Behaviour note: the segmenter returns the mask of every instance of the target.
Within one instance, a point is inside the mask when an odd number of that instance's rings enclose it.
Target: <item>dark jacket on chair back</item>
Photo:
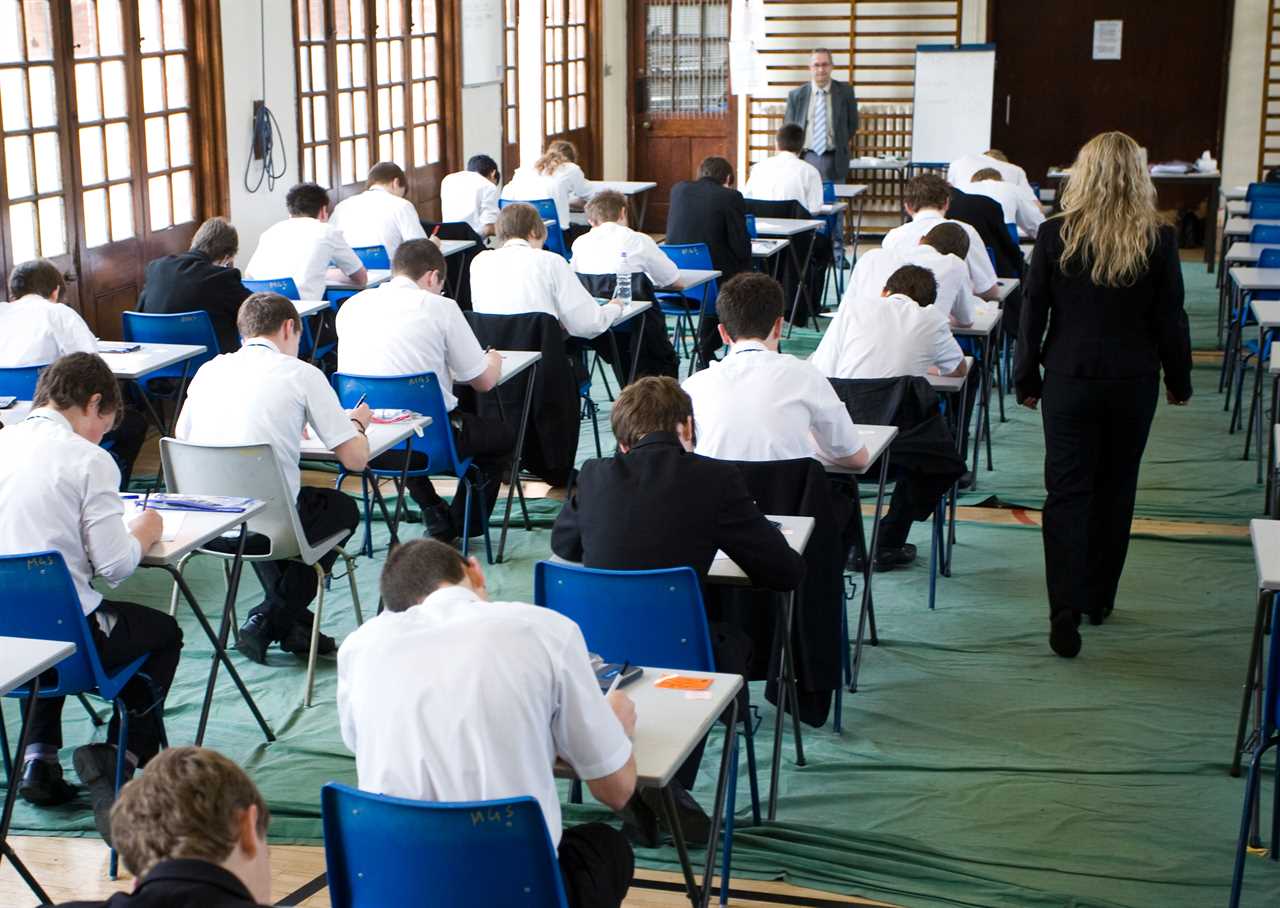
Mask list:
[[[740,192],[724,186],[709,178],[680,182],[671,189],[665,242],[669,244],[705,243],[708,247],[714,269],[721,271],[720,286],[735,274],[752,270],[751,246],[746,227],[744,201]]]
[[[138,882],[133,892],[115,894],[105,901],[80,901],[62,904],[61,908],[196,908],[255,908],[259,905],[238,878],[223,868],[203,860],[187,859],[174,859],[160,862]]]
[[[240,342],[236,322],[239,306],[251,293],[242,285],[240,269],[215,265],[203,252],[189,251],[152,260],[146,267],[145,282],[138,301],[138,311],[155,314],[170,314],[195,311],[208,311],[222,354],[239,350]]]
[[[591,342],[591,346],[607,361],[613,365],[616,378],[621,386],[627,383],[634,350],[636,325],[640,327],[640,348],[638,353],[636,377],[653,376],[665,376],[677,378],[679,360],[667,330],[665,317],[658,306],[654,306],[614,331],[605,333]],[[596,298],[612,299],[617,281],[617,274],[590,274],[578,273],[579,282]],[[633,272],[631,280],[632,300],[656,301],[656,294],[651,279],[643,272]],[[620,355],[618,362],[614,362],[614,342]]]

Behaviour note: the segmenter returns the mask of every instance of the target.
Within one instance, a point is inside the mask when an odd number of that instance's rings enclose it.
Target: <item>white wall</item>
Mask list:
[[[225,212],[239,231],[240,251],[236,261],[243,266],[251,255],[263,230],[285,216],[284,198],[290,186],[298,181],[298,145],[291,0],[265,0],[263,6],[266,30],[266,102],[279,124],[277,161],[282,153],[287,164],[286,173],[276,182],[274,191],[268,189],[265,182],[254,194],[245,189],[245,170],[251,151],[253,101],[264,97],[259,37],[259,4],[250,0],[225,0],[221,6],[228,157],[231,211]],[[260,162],[252,163],[250,185],[261,171]]]
[[[459,169],[465,168],[468,158],[478,154],[487,154],[501,165],[502,157],[502,89],[500,83],[461,88],[461,115],[462,152],[461,159],[458,163]]]
[[[1236,0],[1228,75],[1227,107],[1220,164],[1223,172],[1223,185],[1233,185],[1249,182],[1257,178],[1263,67],[1265,54],[1268,0]]]
[[[628,178],[629,155],[629,133],[627,95],[631,81],[628,75],[628,0],[601,0],[603,40],[602,55],[602,122],[603,174],[588,174],[590,178],[610,180],[624,180]]]

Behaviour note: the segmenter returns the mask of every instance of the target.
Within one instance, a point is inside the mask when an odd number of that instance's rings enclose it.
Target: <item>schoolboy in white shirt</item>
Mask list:
[[[343,199],[334,208],[330,219],[331,225],[340,230],[350,247],[357,248],[382,245],[391,259],[402,242],[426,236],[416,208],[407,198],[407,179],[402,167],[392,162],[379,162],[370,169],[363,192]]]
[[[842,308],[860,301],[879,298],[889,277],[902,266],[912,264],[929,269],[937,283],[937,300],[933,307],[953,326],[964,327],[973,322],[976,301],[965,261],[969,244],[967,235],[958,224],[944,221],[937,224],[913,246],[901,246],[892,250],[882,248],[869,251],[860,256],[841,304]]]
[[[126,523],[124,504],[118,493],[119,469],[99,444],[124,406],[117,381],[100,355],[78,352],[57,359],[40,375],[30,416],[0,432],[0,554],[21,554],[52,550],[62,554],[104,668],[118,669],[147,653],[142,669],[152,684],[137,676],[124,687],[121,696],[130,712],[127,743],[127,775],[157,754],[164,736],[161,705],[175,673],[183,638],[175,619],[159,610],[106,598],[89,585],[94,576],[115,587],[135,571],[144,553],[160,539],[163,528],[159,513],[146,509]],[[38,698],[33,706],[19,792],[26,801],[43,807],[72,801],[76,791],[63,780],[57,754],[62,745],[61,716],[64,698]],[[72,761],[82,781],[89,787],[97,828],[109,840],[109,814],[114,795],[115,745],[93,744],[75,750]],[[113,717],[106,740],[117,741],[117,718]],[[8,591],[14,607],[21,605],[18,591]]]
[[[912,220],[888,232],[882,243],[884,249],[894,249],[914,245],[937,224],[944,222],[959,224],[969,237],[969,248],[965,259],[976,295],[984,299],[995,299],[999,292],[994,266],[978,233],[972,226],[958,221],[947,221],[946,214],[950,199],[950,187],[938,174],[926,173],[913,178],[905,185],[903,205]]]
[[[817,168],[800,157],[804,149],[804,128],[797,124],[786,124],[779,128],[775,136],[775,155],[753,165],[742,193],[746,199],[784,201],[793,200],[798,202],[811,214],[817,213],[823,204],[823,191],[822,178]]]
[[[77,352],[98,354],[97,340],[81,316],[62,300],[66,291],[65,280],[60,269],[47,259],[34,259],[15,266],[8,279],[9,301],[0,301],[0,368],[16,368],[45,365],[64,355]],[[147,429],[145,418],[136,410],[121,406],[115,427],[106,433],[104,439],[120,470],[119,487],[128,488],[134,464],[146,437]]]
[[[1034,238],[1045,218],[1043,209],[1030,193],[1019,190],[1014,184],[1004,182],[1001,173],[993,168],[983,168],[973,174],[972,181],[962,189],[967,192],[988,197],[1000,203],[1006,224],[1015,224],[1024,235]]]
[[[483,477],[476,490],[484,502],[472,505],[471,533],[481,534],[496,501],[502,473],[514,448],[514,432],[505,422],[459,411],[452,388],[455,381],[483,392],[494,388],[501,374],[502,356],[496,351],[484,352],[456,302],[441,295],[447,270],[443,255],[432,241],[423,238],[402,243],[392,262],[393,278],[379,287],[365,290],[345,302],[336,317],[339,371],[350,375],[397,376],[433,373],[437,376],[459,458],[473,457]],[[442,501],[428,477],[408,477],[408,492],[422,510],[428,535],[449,543],[462,531],[465,514],[461,487],[449,506]],[[391,451],[371,461],[373,466],[400,469],[404,461],[402,452]],[[427,465],[425,455],[415,452],[410,459],[410,470],[424,469]]]
[[[717,302],[722,340],[731,346],[727,357],[686,379],[682,386],[692,399],[697,435],[696,454],[727,460],[768,461],[814,457],[858,471],[868,464],[868,454],[846,408],[819,369],[804,361],[778,352],[784,308],[782,287],[772,277],[758,273],[745,273],[734,277],[721,288]]]
[[[516,202],[503,208],[496,223],[496,235],[501,247],[479,253],[471,262],[470,275],[473,311],[478,313],[508,315],[543,312],[554,315],[571,336],[586,339],[597,337],[610,327],[622,312],[621,304],[615,301],[601,306],[583,286],[564,257],[542,249],[547,234],[545,224],[533,206]]]
[[[617,811],[625,809],[635,790],[636,768],[630,739],[635,730],[635,705],[623,690],[602,697],[581,631],[573,622],[551,609],[515,602],[489,602],[481,565],[436,540],[413,540],[388,554],[380,585],[385,610],[348,636],[338,656],[337,709],[343,742],[354,752],[360,789],[413,800],[454,802],[533,796],[541,807],[552,843],[556,846],[569,906],[618,908],[630,886],[634,857],[622,833],[600,822],[562,828],[560,801],[552,770],[557,756],[565,759],[599,802]]]
[[[594,188],[577,162],[576,146],[565,140],[556,140],[549,143],[543,155],[531,165],[518,168],[502,191],[501,198],[511,201],[532,201],[550,199],[554,201],[560,226],[566,233],[566,238],[571,240],[571,233],[575,230],[570,221],[571,204],[588,199],[594,193]]]
[[[286,197],[289,218],[270,227],[261,235],[256,249],[243,273],[248,280],[267,280],[292,277],[302,300],[319,300],[323,298],[331,262],[354,286],[363,287],[368,279],[366,270],[342,232],[330,222],[330,205],[326,190],[314,183],[300,183],[291,188]]]
[[[644,272],[657,289],[669,287],[679,282],[679,270],[648,234],[630,229],[625,197],[617,191],[605,190],[594,195],[586,206],[586,215],[592,230],[576,239],[572,248],[571,266],[579,274],[617,274],[622,252],[626,252],[630,272]]]
[[[219,355],[201,367],[192,380],[174,433],[180,440],[209,445],[270,445],[296,502],[301,527],[312,543],[345,531],[347,539],[359,524],[359,511],[353,499],[334,488],[302,487],[299,460],[304,429],[309,426],[349,472],[360,473],[368,465],[369,447],[365,434],[371,416],[367,403],[348,413],[340,405],[336,394],[320,369],[298,358],[301,322],[293,303],[276,293],[254,293],[241,306],[236,323],[245,343],[236,353]],[[314,616],[308,607],[319,586],[314,568],[293,560],[252,563],[267,598],[253,609],[240,630],[237,648],[254,662],[265,664],[267,647],[279,641],[281,649],[307,659]],[[325,655],[337,649],[333,638],[320,634],[319,651]],[[338,554],[333,550],[319,561],[327,572]]]
[[[492,236],[498,213],[499,184],[501,176],[497,163],[489,155],[475,155],[468,160],[467,169],[447,175],[440,186],[442,218],[443,222],[465,222],[478,234],[483,237]]]
[[[946,178],[948,183],[967,191],[967,184],[973,181],[976,172],[985,168],[995,168],[1001,175],[1004,181],[1013,185],[1034,199],[1034,192],[1023,168],[1009,162],[1006,155],[998,149],[990,149],[980,154],[967,155],[955,160],[949,165]]]

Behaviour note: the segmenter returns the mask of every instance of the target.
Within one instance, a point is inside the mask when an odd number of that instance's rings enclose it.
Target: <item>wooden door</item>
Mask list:
[[[728,89],[729,0],[631,0],[631,70],[635,78],[631,109],[631,179],[658,183],[650,195],[645,225],[638,228],[654,232],[665,231],[670,188],[677,182],[694,178],[701,159],[714,154],[733,162],[736,158],[736,107]]]
[[[1026,169],[1031,181],[1041,181],[1050,165],[1069,165],[1080,146],[1096,133],[1114,129],[1125,131],[1148,149],[1149,161],[1193,160],[1206,148],[1221,161],[1225,74],[1231,3],[1220,0],[1080,0],[1070,3],[1029,3],[1024,0],[992,0],[989,18],[990,36],[997,48],[992,144]],[[1093,23],[1099,19],[1123,20],[1121,60],[1092,60]]]

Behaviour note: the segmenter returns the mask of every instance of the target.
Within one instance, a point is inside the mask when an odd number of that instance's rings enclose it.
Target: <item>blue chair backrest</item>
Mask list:
[[[1249,237],[1249,242],[1255,244],[1280,244],[1280,225],[1256,225],[1252,227]]]
[[[548,236],[544,247],[549,251],[555,252],[569,258],[570,254],[559,221],[559,214],[554,201],[550,199],[528,200],[509,200],[499,198],[499,209],[503,208],[510,204],[520,203],[532,205],[544,221],[554,222],[547,224]]]
[[[1276,219],[1280,218],[1280,197],[1263,199],[1251,203],[1249,218],[1253,219]]]
[[[40,372],[49,364],[31,366],[0,368],[0,395],[7,396],[14,396],[20,399],[27,400],[33,399]]]
[[[823,187],[823,200],[824,204],[833,204],[837,199],[834,182],[830,181],[824,181],[822,185]]]
[[[998,267],[995,252],[993,246],[988,245],[985,247],[993,267],[994,268]]]
[[[1280,596],[1273,598],[1271,621],[1272,628],[1263,678],[1263,707],[1260,734],[1262,740],[1266,741],[1275,735],[1280,727],[1280,633],[1276,632],[1277,626],[1276,621],[1280,619]]]
[[[446,410],[438,377],[433,373],[426,373],[396,376],[368,376],[340,373],[333,375],[333,383],[340,401],[344,407],[354,407],[361,396],[366,394],[368,406],[375,409],[407,409],[431,418],[431,425],[424,428],[422,438],[412,434],[407,442],[414,451],[425,454],[428,460],[428,469],[435,471],[451,470],[458,460],[448,414]],[[405,447],[403,443],[391,449],[403,451]]]
[[[363,792],[331,781],[322,788],[321,800],[328,888],[333,908],[400,905],[414,903],[447,906],[476,904],[546,908],[567,908],[557,857],[538,801],[528,796],[490,801],[453,803],[423,802]]]
[[[1020,245],[1020,238],[1018,229],[1016,223],[1006,223],[1006,228],[1015,246]]]
[[[579,625],[589,649],[609,661],[696,671],[716,670],[698,576],[691,567],[638,571],[607,571],[540,560],[535,566],[535,602],[565,615]]]
[[[758,238],[758,235],[755,214],[747,213],[745,217],[747,231],[749,238],[754,239]]]
[[[41,684],[41,696],[67,695],[93,690],[99,686],[99,679],[105,676],[74,584],[61,554],[53,551],[0,556],[0,588],[6,592],[0,601],[0,636],[72,642],[77,650],[56,666],[57,683],[53,685]]]
[[[1280,183],[1266,183],[1258,182],[1249,184],[1246,190],[1246,200],[1252,202],[1256,199],[1280,199]]]
[[[660,247],[666,256],[681,270],[714,270],[708,246],[703,243],[691,243],[689,244],[662,244]],[[711,315],[716,314],[716,301],[718,293],[718,280],[713,280],[707,287],[707,305],[706,314]],[[698,302],[702,301],[703,287],[697,287],[686,291],[680,291],[681,295],[693,301]]]
[[[295,281],[290,276],[265,280],[242,280],[243,286],[252,292],[274,292],[292,300],[299,300],[300,296]]]
[[[1267,248],[1260,251],[1260,255],[1257,263],[1257,267],[1262,268],[1280,268],[1280,248]]]
[[[147,380],[158,378],[181,378],[184,373],[191,377],[199,367],[219,354],[219,345],[208,312],[196,311],[167,314],[157,314],[127,311],[122,314],[124,340],[129,342],[198,345],[206,346],[206,352],[189,360],[187,364],[181,363],[147,374]]]
[[[366,269],[390,269],[390,259],[386,247],[382,245],[353,247],[353,250]]]

